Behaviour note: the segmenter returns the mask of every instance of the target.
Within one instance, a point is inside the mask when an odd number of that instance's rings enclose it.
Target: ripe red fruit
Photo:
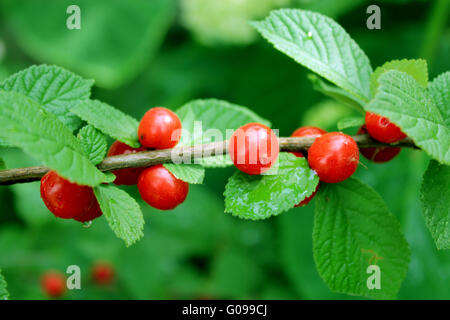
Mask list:
[[[369,160],[370,160],[377,163],[381,163],[386,162],[392,159],[397,156],[400,152],[402,148],[396,147],[372,147],[368,148],[361,148],[360,151],[363,156]],[[364,125],[357,130],[357,134],[365,134],[368,132],[367,131]]]
[[[248,174],[253,175],[261,174],[267,171],[273,164],[277,160],[279,152],[279,147],[278,138],[272,130],[263,124],[255,123],[249,123],[236,130],[231,137],[229,147],[229,151],[231,159],[236,167],[240,170]]]
[[[290,136],[293,137],[318,137],[326,133],[326,131],[317,127],[311,126],[303,126],[294,131],[294,133]],[[300,152],[291,152],[298,157],[304,157],[304,155]]]
[[[90,207],[81,214],[74,217],[74,220],[81,222],[86,222],[91,221],[101,216],[102,212],[100,207],[98,201],[95,201]]]
[[[92,216],[97,215],[98,217],[102,213],[95,211],[98,206],[98,203],[92,188],[88,186],[84,186],[73,183],[61,177],[54,171],[49,171],[41,180],[40,191],[42,199],[49,210],[57,217],[68,219],[78,217],[85,215]]]
[[[45,293],[47,295],[52,298],[58,298],[62,296],[65,291],[66,287],[66,280],[63,274],[59,272],[55,271],[49,271],[44,273],[41,279],[41,285],[42,289]]]
[[[162,165],[160,164],[145,169],[138,178],[138,189],[142,199],[152,207],[162,210],[169,210],[173,209],[184,202],[189,190],[189,184],[177,178]]]
[[[181,131],[182,125],[180,120],[176,114],[167,108],[159,107],[155,107],[146,112],[140,122],[138,132],[139,140],[143,147],[158,149],[165,149],[172,148],[179,142],[181,135]]]
[[[315,191],[308,197],[307,197],[299,203],[296,205],[295,206],[295,207],[306,206],[314,197],[318,191],[319,187],[319,183],[316,187]]]
[[[92,268],[92,278],[94,282],[100,285],[105,285],[109,284],[113,281],[114,277],[114,268],[110,263],[102,261],[99,261],[94,264]]]
[[[358,165],[359,157],[359,151],[356,142],[349,136],[340,132],[330,132],[332,133],[327,133],[317,138],[308,150],[308,161],[310,166],[318,175],[321,181],[329,183],[335,183],[343,181],[350,177],[355,171]]]
[[[133,185],[137,184],[137,181],[140,174],[145,168],[128,168],[126,169],[122,169],[111,172],[116,175],[116,179],[114,180],[114,184],[119,185]],[[141,152],[147,150],[143,147],[137,148],[133,148],[124,143],[119,141],[115,141],[111,146],[108,152],[107,156],[113,156],[117,155],[134,153]]]
[[[390,122],[388,118],[370,112],[366,112],[365,118],[365,122],[366,128],[369,133],[371,137],[381,142],[388,143],[393,143],[401,140],[406,138],[406,134],[404,134],[398,126],[391,122]]]

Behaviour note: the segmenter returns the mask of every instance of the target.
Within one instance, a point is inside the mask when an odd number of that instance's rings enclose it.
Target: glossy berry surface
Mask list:
[[[142,199],[152,207],[162,210],[169,210],[173,209],[184,202],[189,190],[189,184],[177,178],[162,165],[155,165],[144,170],[139,177],[138,182],[138,189]]]
[[[92,188],[88,186],[82,186],[71,182],[61,177],[54,171],[50,171],[41,179],[40,192],[45,205],[56,217],[68,219],[83,215],[95,205],[97,201]]]
[[[311,126],[303,126],[294,131],[291,137],[318,137],[326,133],[326,131],[317,127]],[[300,152],[291,152],[298,157],[304,157],[304,154]]]
[[[95,201],[90,207],[81,214],[74,217],[74,220],[81,222],[86,222],[91,221],[101,216],[102,212],[98,203],[98,201]]]
[[[107,262],[99,261],[94,264],[92,268],[92,273],[91,275],[94,282],[100,285],[106,285],[111,283],[114,279],[114,270],[113,266],[109,263]]]
[[[297,207],[306,206],[314,197],[318,191],[319,187],[319,183],[316,187],[315,191],[308,197],[307,197],[301,201],[301,202],[294,206]]]
[[[279,152],[279,146],[278,139],[274,132],[268,127],[262,124],[256,123],[249,123],[236,130],[231,137],[229,145],[229,151],[231,159],[236,167],[241,171],[251,175],[257,175],[266,172],[277,160]]]
[[[358,165],[359,157],[359,151],[356,142],[349,136],[340,132],[330,132],[332,133],[327,133],[316,139],[309,149],[308,152],[308,162],[310,166],[318,175],[321,181],[329,183],[335,183],[343,181],[350,177],[355,172]]]
[[[114,180],[114,184],[119,185],[133,185],[137,184],[137,181],[140,174],[145,168],[128,168],[126,169],[122,169],[111,172],[116,175],[116,179]],[[145,151],[147,150],[143,147],[137,148],[133,148],[124,143],[119,141],[115,141],[111,146],[109,150],[107,155],[111,156],[134,153]]]
[[[41,287],[46,295],[52,298],[57,298],[61,297],[64,293],[66,289],[66,280],[63,274],[59,272],[55,271],[49,271],[42,275],[41,282]]]
[[[383,163],[389,161],[395,157],[401,152],[401,148],[397,147],[371,147],[369,148],[361,148],[360,153],[367,159],[376,163]],[[366,134],[367,131],[363,125],[357,132],[357,134]]]
[[[166,108],[160,107],[155,107],[146,112],[140,122],[138,130],[138,137],[140,142],[143,147],[158,149],[167,149],[175,147],[180,139],[182,125],[180,120],[174,112]]]
[[[370,112],[366,112],[365,119],[365,125],[368,132],[372,138],[381,142],[388,143],[393,143],[401,140],[406,138],[406,134],[404,134],[398,126],[391,122],[390,122],[388,118]]]

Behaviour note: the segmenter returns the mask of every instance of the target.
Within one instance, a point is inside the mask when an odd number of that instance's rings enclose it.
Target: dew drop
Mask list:
[[[92,223],[92,219],[91,221],[83,222],[83,228],[87,228],[86,229],[91,227]]]

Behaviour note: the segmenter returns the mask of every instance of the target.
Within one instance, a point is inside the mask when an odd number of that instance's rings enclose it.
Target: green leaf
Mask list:
[[[380,75],[389,70],[396,70],[404,72],[410,75],[421,85],[426,88],[428,84],[428,71],[427,64],[426,60],[420,59],[404,59],[400,60],[395,60],[384,63],[382,66],[376,68],[372,75],[370,80],[370,84],[372,96],[375,96],[378,86],[378,79]]]
[[[379,77],[379,88],[375,97],[365,108],[369,111],[379,114],[386,117],[401,128],[415,143],[419,147],[429,154],[433,158],[442,163],[450,164],[450,129],[446,124],[440,112],[427,90],[422,86],[411,76],[403,72],[395,70],[388,70]]]
[[[438,249],[450,249],[450,166],[442,165],[431,159],[427,170],[424,175],[421,191],[421,197],[423,212],[427,226],[430,231]]]
[[[32,66],[9,77],[0,84],[0,89],[17,92],[27,96],[32,99],[41,104],[43,108],[56,115],[60,121],[73,131],[79,128],[81,121],[76,115],[70,112],[71,108],[80,102],[89,98],[91,88],[94,82],[91,80],[86,80],[60,67],[44,65]]]
[[[190,102],[179,108],[176,112],[182,122],[183,134],[178,146],[194,145],[210,143],[216,141],[222,141],[230,137],[234,130],[248,123],[255,122],[261,123],[270,127],[270,122],[260,117],[255,113],[247,108],[229,103],[225,101],[214,99],[206,99],[204,100],[195,100]],[[232,165],[231,158],[228,155],[224,156],[217,156],[200,159],[196,159],[196,164],[200,164],[206,167],[223,167]],[[185,135],[187,131],[190,135]]]
[[[94,128],[93,126],[87,125],[80,129],[77,136],[80,141],[82,147],[85,154],[94,165],[100,164],[104,158],[106,154],[107,148],[107,142],[105,136]]]
[[[343,130],[348,128],[357,127],[361,127],[365,122],[365,118],[361,117],[349,117],[341,120],[337,123],[337,126],[338,130]]]
[[[429,84],[428,89],[436,105],[440,111],[443,117],[445,122],[448,127],[450,126],[450,70],[433,79]]]
[[[0,159],[0,170],[5,170],[7,168],[6,165],[5,161],[1,158]]]
[[[22,149],[25,153],[58,172],[62,176],[73,182],[83,185],[95,186],[105,181],[105,175],[101,172],[86,158],[79,142],[69,129],[64,125],[51,113],[44,109],[35,101],[21,94],[14,92],[8,92],[0,90],[0,131],[0,138],[5,139],[9,143]]]
[[[236,171],[234,175],[230,177],[224,192],[225,200],[225,211],[241,218],[255,220],[264,219],[281,213],[290,209],[314,192],[319,181],[318,177],[313,171],[309,169],[308,164],[305,158],[298,158],[290,153],[280,153],[277,163],[264,175],[248,175],[240,171]]]
[[[173,174],[177,178],[186,182],[190,184],[202,184],[205,174],[205,169],[201,165],[191,164],[180,164],[166,163],[162,165]]]
[[[44,61],[63,66],[88,78],[93,78],[100,87],[115,88],[130,80],[143,70],[160,46],[176,12],[176,0],[135,0],[131,2],[102,0],[93,1],[89,0],[24,0],[19,3],[14,0],[0,1],[0,11],[4,13],[2,21],[10,29],[15,42],[31,57],[38,61]],[[67,20],[72,21],[74,12],[66,13],[69,6],[74,4],[78,5],[80,9],[81,28],[70,30],[66,27]]]
[[[296,9],[283,9],[274,11],[263,21],[251,23],[261,34],[279,50],[292,58],[299,63],[310,69],[350,93],[359,100],[367,102],[370,98],[370,77],[372,70],[369,59],[356,43],[341,26],[331,19],[318,13]]]
[[[111,228],[119,238],[125,241],[127,247],[131,245],[143,237],[144,219],[140,207],[134,198],[124,191],[114,186],[108,185],[100,185],[94,188],[94,191],[101,209]]]
[[[140,146],[137,133],[139,124],[137,120],[125,114],[119,110],[107,104],[97,100],[87,100],[72,108],[71,111],[90,124],[99,130],[115,139],[127,144],[132,147],[136,148]]]
[[[313,233],[313,250],[315,262],[320,275],[332,291],[354,295],[384,299],[391,299],[395,297],[407,273],[410,256],[410,249],[401,231],[398,221],[389,211],[381,197],[372,188],[353,178],[350,178],[338,184],[322,184],[316,200],[315,217]],[[380,289],[369,289],[367,284],[372,282],[368,279],[374,272],[367,272],[368,265],[378,265],[380,269]]]
[[[9,294],[7,290],[7,285],[6,281],[1,272],[1,268],[0,270],[0,300],[7,300],[9,296]]]
[[[323,94],[356,110],[363,113],[363,106],[365,102],[359,100],[344,90],[335,86],[331,85],[327,83],[315,74],[309,74],[308,77],[312,83],[315,90]]]

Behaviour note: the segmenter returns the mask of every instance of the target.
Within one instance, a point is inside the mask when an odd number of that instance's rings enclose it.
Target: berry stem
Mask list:
[[[178,147],[171,149],[146,151],[142,152],[108,157],[103,160],[97,167],[102,171],[111,171],[119,169],[129,168],[146,167],[158,164],[172,162],[172,156],[176,155],[183,159],[191,159],[200,158],[204,154],[213,156],[227,154],[228,152],[228,140],[201,145]],[[50,170],[43,165],[42,166],[28,167],[4,170],[0,171],[0,185],[7,185],[37,181]],[[300,151],[306,151],[314,141],[316,137],[281,137],[279,140],[280,151],[287,151],[291,152]],[[412,148],[418,149],[411,139],[407,138],[395,144],[388,144],[375,141],[368,135],[354,135],[353,138],[360,148],[385,146]]]

